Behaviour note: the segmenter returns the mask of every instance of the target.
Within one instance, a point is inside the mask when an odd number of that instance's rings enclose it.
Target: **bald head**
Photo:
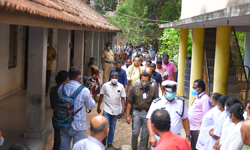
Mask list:
[[[148,73],[151,75],[152,75],[152,69],[151,68],[147,68],[146,71]]]
[[[148,54],[146,55],[145,56],[145,60],[150,60],[150,55]]]
[[[242,139],[244,144],[250,146],[250,120],[247,120],[243,122],[241,129]]]
[[[106,118],[103,116],[99,115],[94,117],[93,117],[90,122],[90,126],[91,134],[96,134],[101,133],[108,128],[108,122]]]

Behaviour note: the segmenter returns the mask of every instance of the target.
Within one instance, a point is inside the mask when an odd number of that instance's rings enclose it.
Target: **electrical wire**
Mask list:
[[[104,5],[95,3],[95,4],[109,9],[115,12],[116,13],[120,13],[118,14],[124,15],[129,17],[134,18],[141,20],[147,21],[158,22],[173,22],[171,21],[161,20],[147,19],[143,19],[139,17],[137,17],[126,14],[120,12],[112,9],[113,8],[110,8]],[[91,2],[89,0],[85,0],[85,2]]]

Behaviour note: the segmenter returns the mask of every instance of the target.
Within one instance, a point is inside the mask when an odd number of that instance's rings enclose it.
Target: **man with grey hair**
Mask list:
[[[94,117],[93,117],[90,122],[89,131],[90,129],[90,135],[88,138],[81,140],[74,145],[73,150],[105,150],[105,146],[102,143],[103,139],[105,139],[109,132],[109,125],[107,119],[103,116],[99,115]]]

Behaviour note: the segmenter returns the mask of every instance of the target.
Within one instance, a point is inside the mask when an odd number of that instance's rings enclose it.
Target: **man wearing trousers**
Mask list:
[[[134,108],[134,110],[132,115],[133,119],[132,128],[133,129],[132,134],[132,150],[137,150],[138,138],[141,129],[141,137],[139,150],[146,150],[148,138],[147,122],[147,118],[146,118],[149,108],[151,104],[154,99],[158,98],[158,93],[156,89],[151,85],[150,84],[150,80],[151,76],[148,72],[143,72],[140,76],[140,81],[141,83],[134,86],[132,88],[129,94],[127,102],[129,103],[127,105],[126,120],[129,125],[131,121],[129,116],[132,105]]]
[[[111,47],[110,43],[106,43],[106,49],[102,51],[101,58],[102,62],[103,74],[103,84],[107,82],[108,82],[109,78],[110,72],[113,68],[114,66],[113,67],[114,59],[114,54],[110,47]]]

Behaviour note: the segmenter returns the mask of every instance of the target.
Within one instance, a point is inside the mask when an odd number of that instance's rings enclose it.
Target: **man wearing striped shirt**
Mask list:
[[[69,150],[70,148],[70,144],[73,137],[73,145],[80,140],[84,139],[86,136],[87,125],[86,114],[86,107],[89,109],[93,109],[95,105],[95,102],[92,93],[93,86],[96,86],[95,82],[90,89],[84,88],[83,89],[78,95],[75,100],[74,106],[74,110],[75,112],[80,109],[82,109],[77,113],[75,114],[74,119],[72,123],[70,128],[62,128],[60,132],[61,141],[60,150]],[[82,77],[81,76],[81,70],[78,66],[74,66],[70,68],[69,73],[69,77],[70,81],[66,84],[65,85],[65,91],[67,96],[71,96],[77,89],[80,85],[81,86],[80,82]],[[58,90],[58,97],[62,97],[62,85]]]

